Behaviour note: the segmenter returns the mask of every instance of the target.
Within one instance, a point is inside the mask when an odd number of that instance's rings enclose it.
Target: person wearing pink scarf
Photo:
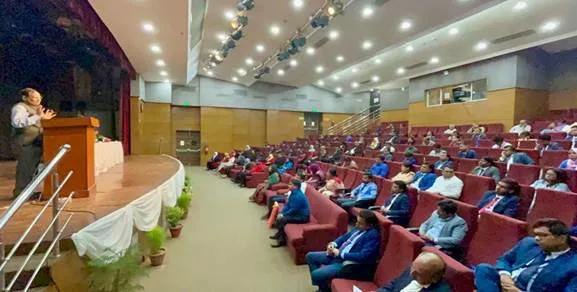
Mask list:
[[[563,161],[558,168],[572,170],[577,170],[577,148],[572,148],[569,152],[568,159]]]

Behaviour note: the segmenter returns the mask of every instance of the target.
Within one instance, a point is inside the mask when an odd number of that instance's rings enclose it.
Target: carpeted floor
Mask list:
[[[273,249],[269,246],[272,241],[267,237],[273,233],[260,218],[265,211],[264,207],[248,202],[248,198],[253,190],[240,188],[228,179],[223,179],[198,167],[186,169],[191,178],[194,195],[188,217],[184,223],[183,233],[179,239],[169,239],[167,243],[167,254],[164,266],[150,269],[150,276],[142,281],[145,291],[156,292],[268,292],[313,292],[315,287],[311,286],[307,265],[295,266],[286,248]]]

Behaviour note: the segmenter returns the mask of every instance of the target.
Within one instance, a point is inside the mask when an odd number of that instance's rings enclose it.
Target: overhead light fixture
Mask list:
[[[160,75],[163,76],[168,76],[168,73],[165,71],[160,71]]]
[[[270,28],[270,33],[276,36],[277,35],[280,33],[280,27],[276,25],[272,25]]]
[[[409,30],[412,26],[412,22],[409,20],[406,20],[402,21],[399,27],[399,28],[401,31],[405,31]]]
[[[376,82],[380,81],[380,77],[375,75],[376,76],[372,76],[371,78],[372,82]]]
[[[401,87],[401,91],[405,92],[404,91],[406,90],[405,87]]]
[[[313,47],[309,47],[306,49],[306,53],[309,55],[314,55],[315,53],[315,49]]]
[[[484,41],[482,41],[478,43],[475,46],[475,50],[480,51],[484,50],[488,48],[488,43]]]
[[[157,66],[162,67],[166,66],[166,62],[165,64],[164,60],[158,60],[155,62]]]
[[[285,74],[285,71],[282,69],[280,69],[277,71],[277,75],[282,76],[286,75]]]
[[[336,87],[335,90],[337,93],[341,93],[342,92],[342,88],[340,87]]]
[[[351,85],[352,88],[358,88],[359,87],[359,83],[357,82],[352,82]]]
[[[223,52],[229,53],[228,52],[230,51],[237,46],[236,45],[235,40],[229,39],[223,44],[222,48]]]
[[[414,50],[414,48],[410,45],[408,45],[405,49],[406,52],[413,52]]]
[[[331,30],[329,33],[329,39],[334,40],[338,38],[340,34],[339,33],[339,32],[335,30]]]
[[[396,72],[397,72],[397,74],[401,75],[405,73],[406,71],[405,69],[401,67],[402,68],[398,68]]]
[[[439,59],[438,57],[432,57],[429,61],[430,64],[438,64],[440,60]]]
[[[320,86],[324,86],[324,81],[320,80],[318,82],[317,80],[317,85]]]
[[[251,58],[246,58],[245,60],[245,64],[251,66],[254,64],[254,60]]]
[[[248,17],[245,15],[238,15],[237,17],[232,20],[231,19],[230,26],[235,30],[241,27],[248,25]]]
[[[449,35],[457,35],[459,32],[460,31],[456,28],[451,28],[449,31]]]
[[[338,0],[332,0],[329,2],[331,2],[327,8],[327,12],[329,16],[334,16],[342,13],[344,9],[344,5],[342,1]]]
[[[264,67],[258,70],[256,74],[254,76],[255,79],[260,79],[265,74],[269,74],[271,69],[267,66],[268,67]]]
[[[306,37],[302,36],[301,36],[293,38],[290,42],[290,44],[292,47],[297,49],[305,46],[306,44]]]
[[[150,46],[150,50],[154,53],[158,54],[162,52],[161,48],[160,47],[160,46],[154,44]]]
[[[278,53],[277,54],[277,60],[280,62],[285,60],[289,58],[290,58],[290,53],[287,51],[282,51]]]
[[[559,26],[560,22],[556,20],[552,20],[554,21],[549,21],[543,24],[540,28],[541,31],[544,32],[550,32],[556,30]]]
[[[365,6],[367,7],[364,7],[362,11],[362,15],[364,18],[368,18],[373,15],[374,11],[373,7],[369,6]]]
[[[289,61],[289,63],[291,67],[294,67],[298,66],[298,61],[293,59]]]
[[[156,30],[153,24],[149,22],[145,22],[142,24],[142,28],[145,32],[150,33],[154,33]]]
[[[382,63],[382,60],[378,58],[374,60],[374,62],[377,66],[378,65]]]
[[[236,14],[232,11],[228,10],[230,11],[226,11],[225,14],[224,13],[226,19],[228,20],[232,20],[235,16]]]
[[[351,72],[352,70],[352,73],[357,73],[358,71],[358,69],[356,68],[352,68]]]
[[[518,2],[517,2],[513,8],[513,10],[518,11],[523,10],[527,7],[527,3],[524,1],[520,1]]]
[[[344,57],[340,55],[336,57],[337,62],[343,62],[344,61]]]
[[[170,79],[164,79],[165,84],[166,83],[170,83],[171,82]]]
[[[233,76],[232,79],[233,82],[238,82],[238,78],[235,76]]]
[[[237,69],[237,73],[241,76],[245,76],[247,73],[248,72],[244,69],[242,68],[238,68],[240,69]]]
[[[327,26],[328,26],[330,20],[329,16],[325,15],[319,15],[311,19],[310,24],[312,28],[323,28]]]
[[[264,45],[260,44],[259,43],[256,47],[256,51],[258,52],[262,52],[261,53],[265,51],[265,49]]]
[[[244,11],[251,10],[253,7],[254,9],[254,0],[243,0],[238,3],[237,8],[240,11]]]
[[[332,78],[331,79],[335,81],[338,81],[340,79],[338,75],[334,75],[330,77]]]
[[[315,69],[316,72],[318,73],[322,73],[324,71],[324,67],[322,66],[317,66]]]
[[[297,9],[299,9],[303,7],[304,5],[304,1],[302,0],[293,0],[292,3],[293,7]]]
[[[362,44],[362,48],[365,50],[367,50],[371,49],[373,45],[372,42],[368,41],[364,41]]]
[[[449,75],[449,71],[448,70],[444,70],[446,71],[443,71],[443,75],[445,76]]]

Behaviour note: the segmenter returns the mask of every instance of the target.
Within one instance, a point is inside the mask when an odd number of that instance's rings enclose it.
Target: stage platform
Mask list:
[[[60,218],[67,218],[69,213],[75,213],[72,219],[62,238],[69,238],[75,233],[88,226],[97,222],[102,218],[125,207],[131,203],[150,193],[175,177],[177,173],[182,172],[177,184],[183,179],[184,173],[181,162],[169,156],[156,155],[127,156],[123,164],[118,165],[101,174],[96,177],[96,187],[91,193],[89,198],[74,198]],[[13,244],[24,231],[46,202],[29,202],[15,215],[2,234],[4,242],[8,245]],[[0,210],[2,214],[9,204],[14,183],[15,162],[0,162]],[[51,213],[48,209],[40,222],[35,226],[31,234],[26,238],[25,243],[35,242],[49,223],[51,219]]]

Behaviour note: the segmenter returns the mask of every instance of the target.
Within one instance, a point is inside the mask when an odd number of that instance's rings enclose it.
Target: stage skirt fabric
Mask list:
[[[169,179],[155,189],[144,195],[122,208],[99,219],[87,226],[72,235],[72,239],[80,256],[86,255],[91,258],[114,258],[128,248],[133,241],[133,234],[134,228],[140,231],[146,232],[151,230],[158,224],[162,208],[175,206],[177,197],[180,195],[184,185],[185,169],[179,161],[179,170]]]
[[[123,146],[121,142],[117,141],[111,142],[99,142],[95,143],[95,155],[94,159],[95,167],[95,175],[98,175],[119,164],[123,163],[124,159],[124,155]]]

